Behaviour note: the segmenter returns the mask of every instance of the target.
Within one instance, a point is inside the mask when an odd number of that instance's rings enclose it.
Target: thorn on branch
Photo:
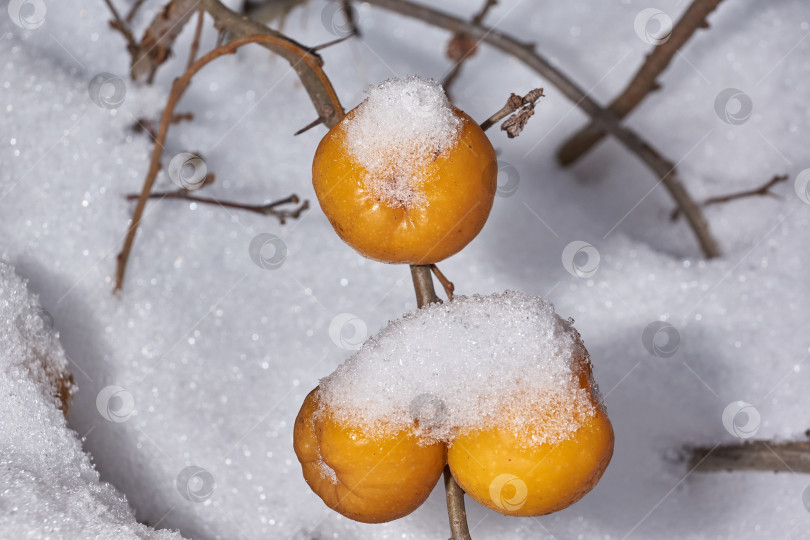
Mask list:
[[[323,117],[320,117],[315,120],[297,131],[292,135],[296,136],[302,134],[307,131],[324,122]]]
[[[726,203],[735,200],[749,197],[760,196],[764,196],[777,199],[781,199],[782,197],[770,190],[776,185],[789,179],[787,175],[776,175],[767,182],[758,188],[752,189],[721,196],[710,197],[698,205],[704,208],[712,205]],[[670,216],[672,221],[676,221],[680,217],[681,213],[680,207],[676,207],[672,212]]]
[[[512,93],[503,107],[489,118],[479,125],[485,131],[511,114],[512,116],[502,123],[501,129],[506,132],[509,138],[517,137],[522,131],[529,119],[534,113],[534,109],[537,102],[541,97],[544,97],[543,88],[538,88],[531,91],[522,97],[516,94]]]

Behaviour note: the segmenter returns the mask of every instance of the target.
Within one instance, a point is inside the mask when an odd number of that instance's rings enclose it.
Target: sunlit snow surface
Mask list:
[[[553,151],[587,120],[560,92],[516,61],[484,46],[465,67],[452,95],[456,104],[480,121],[502,106],[508,94],[545,86],[546,97],[518,140],[490,132],[502,163],[501,191],[486,229],[465,251],[440,265],[463,295],[519,290],[551,299],[562,318],[573,317],[589,351],[617,438],[614,459],[597,487],[573,507],[543,518],[507,518],[468,502],[473,538],[803,538],[810,529],[810,515],[801,498],[810,478],[787,473],[690,474],[680,456],[684,445],[740,442],[739,435],[778,439],[801,438],[810,425],[809,323],[810,206],[797,195],[795,181],[810,164],[807,152],[810,81],[810,10],[802,2],[724,2],[661,78],[662,87],[628,118],[628,123],[674,162],[697,199],[759,186],[778,173],[790,178],[774,189],[783,199],[756,198],[708,208],[706,214],[725,256],[704,264],[689,228],[668,218],[673,202],[642,164],[610,139],[569,171],[557,168]],[[108,27],[109,14],[103,2],[42,0],[48,10],[40,27],[25,31],[0,12],[0,258],[14,267],[51,313],[79,389],[69,419],[103,478],[125,494],[140,521],[196,538],[441,538],[448,534],[443,494],[438,489],[415,514],[385,525],[358,525],[328,510],[303,480],[291,446],[293,419],[305,395],[373,333],[416,306],[408,269],[364,260],[340,242],[316,206],[282,228],[273,218],[174,201],[151,202],[138,235],[122,295],[110,295],[114,265],[133,206],[123,196],[141,189],[152,147],[147,136],[129,129],[137,118],[157,119],[172,80],[185,66],[192,28],[184,30],[172,60],[160,70],[153,88],[126,80],[129,59],[123,38]],[[317,115],[288,65],[257,46],[218,61],[200,73],[177,110],[195,112],[195,121],[171,127],[163,164],[178,152],[198,152],[218,180],[200,194],[258,204],[295,193],[314,202],[309,165],[324,128],[291,137]],[[618,94],[652,47],[633,25],[643,8],[658,8],[675,21],[688,4],[572,1],[541,6],[504,0],[487,16],[487,22],[533,43],[603,104]],[[368,85],[411,73],[440,80],[451,65],[444,57],[447,33],[365,6],[357,7],[364,38],[324,50],[325,67],[348,111],[362,100]],[[284,29],[301,42],[316,44],[336,38],[322,16],[325,3],[312,1],[290,17]],[[90,82],[101,72],[124,77],[126,93],[119,108],[101,108],[88,94]],[[127,391],[113,422],[99,412],[98,395],[111,384]],[[727,430],[722,412],[739,401],[752,405],[760,420],[751,427],[744,412]],[[738,102],[715,102],[730,87],[751,99],[751,115],[739,114]],[[134,24],[139,35],[161,3],[149,2]],[[444,8],[468,17],[477,6],[456,0]],[[207,25],[202,50],[212,47],[217,35]],[[177,187],[162,173],[156,191]]]

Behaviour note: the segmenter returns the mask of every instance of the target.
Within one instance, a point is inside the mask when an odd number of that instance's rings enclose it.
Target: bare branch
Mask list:
[[[182,200],[196,203],[216,205],[222,207],[248,211],[267,216],[273,216],[279,219],[280,224],[284,225],[287,219],[297,219],[309,206],[308,200],[304,200],[297,208],[289,209],[278,209],[277,207],[287,204],[297,204],[301,202],[298,196],[293,194],[286,198],[277,200],[263,205],[253,205],[220,200],[215,198],[206,198],[193,195],[187,190],[182,190],[150,193],[149,198]],[[128,194],[125,198],[129,201],[139,200],[140,194]]]
[[[789,179],[788,175],[775,175],[773,178],[761,186],[757,188],[742,191],[726,195],[712,197],[708,198],[699,205],[705,207],[717,204],[726,203],[735,200],[749,197],[760,196],[765,196],[780,199],[779,195],[771,191],[772,187]],[[680,216],[680,208],[675,208],[671,214],[671,220],[677,220]]]
[[[127,42],[128,51],[132,54],[137,50],[137,43],[130,29],[127,21],[123,20],[111,0],[104,0],[106,4],[112,13],[114,20],[109,23],[111,28],[118,30],[124,37]]]
[[[723,445],[713,449],[704,447],[689,449],[689,455],[690,468],[695,466],[697,471],[706,472],[731,471],[764,471],[802,473],[810,474],[810,442],[786,442],[780,443],[762,440],[757,440],[738,445]]]
[[[205,12],[201,7],[198,11],[198,17],[193,40],[190,49],[189,58],[186,69],[189,69],[196,59],[199,50],[199,46],[204,22]]]
[[[723,0],[693,0],[682,17],[673,28],[672,32],[666,42],[655,46],[623,92],[611,103],[609,110],[621,119],[628,115],[648,94],[660,88],[657,78],[668,66],[675,55],[699,28],[708,28],[707,17],[718,5]],[[606,132],[596,122],[592,122],[567,140],[558,151],[557,158],[561,165],[570,165],[578,159],[603,138]]]
[[[196,73],[210,62],[226,54],[234,54],[240,47],[252,43],[261,43],[284,52],[294,60],[296,66],[303,64],[307,67],[300,70],[312,79],[307,80],[310,85],[320,84],[322,95],[334,95],[333,110],[339,110],[342,116],[343,111],[331,85],[320,67],[319,58],[305,49],[294,47],[289,40],[271,35],[254,35],[238,39],[211,51],[198,60],[180,77],[174,81],[160,124],[145,181],[130,223],[122,250],[118,256],[116,274],[115,291],[119,291],[123,285],[126,266],[145,207],[160,168],[160,159],[175,108]]]
[[[158,68],[169,58],[173,44],[193,14],[200,7],[200,0],[171,0],[160,13],[155,16],[132,55],[132,63],[130,69],[130,73],[133,80],[145,80],[151,84]]]
[[[617,140],[646,164],[663,184],[682,211],[697,238],[703,252],[708,259],[721,255],[718,244],[711,234],[703,214],[684,186],[673,162],[665,158],[655,149],[631,130],[621,125],[618,118],[611,112],[602,108],[585,92],[566,75],[543,57],[536,53],[533,46],[522,43],[510,36],[493,28],[477,26],[437,10],[405,0],[367,0],[367,2],[448,30],[455,33],[465,33],[498,49],[518,59],[544,77],[587,114],[605,131],[614,136]]]
[[[263,25],[242,16],[226,7],[218,0],[200,0],[202,6],[215,20],[218,27],[237,37],[242,37],[259,34],[275,37],[274,41],[261,42],[261,44],[289,62],[301,80],[319,116],[327,127],[331,128],[345,115],[337,95],[328,79],[321,68],[323,61],[311,48],[306,47]]]
[[[136,0],[136,1],[131,8],[125,19],[127,23],[131,24],[135,16],[146,0]]]
[[[478,42],[467,34],[457,33],[451,37],[447,47],[447,55],[451,60],[455,62],[452,68],[443,81],[442,84],[449,98],[452,85],[459,75],[466,60],[477,52],[477,48]],[[477,25],[481,24],[491,8],[497,4],[497,0],[485,0],[484,6],[476,13],[472,19],[472,24]]]

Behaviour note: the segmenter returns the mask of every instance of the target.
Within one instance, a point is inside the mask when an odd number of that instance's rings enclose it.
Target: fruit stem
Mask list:
[[[430,265],[410,265],[417,302],[417,307],[420,308],[432,303],[440,303],[441,301],[436,294],[432,277]]]
[[[464,492],[452,476],[449,466],[445,466],[444,473],[447,506],[451,532],[451,540],[471,540],[471,537],[467,521],[464,497]]]
[[[451,532],[451,540],[471,540],[469,529],[467,522],[464,496],[464,492],[454,479],[448,466],[444,468],[444,480],[448,514]],[[431,265],[410,265],[417,301],[417,305],[420,309],[428,304],[442,302],[436,294],[434,286]]]

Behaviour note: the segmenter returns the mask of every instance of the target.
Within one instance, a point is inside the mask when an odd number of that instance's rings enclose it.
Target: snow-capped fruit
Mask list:
[[[328,409],[319,406],[318,387],[306,397],[296,420],[294,431],[294,449],[302,467],[304,478],[312,490],[332,509],[353,520],[369,523],[387,522],[410,514],[425,501],[440,477],[446,462],[446,449],[443,443],[424,444],[411,430],[401,430],[389,436],[372,435],[360,427],[335,420]]]
[[[613,451],[614,433],[607,415],[593,399],[594,411],[588,418],[576,418],[580,428],[561,441],[532,444],[532,440],[542,428],[517,430],[510,427],[509,413],[505,410],[502,422],[492,428],[467,431],[455,438],[448,451],[448,464],[455,479],[468,495],[484,506],[503,514],[514,516],[540,516],[566,508],[580,499],[596,485],[610,461]],[[578,376],[581,388],[591,391],[590,366],[583,360]],[[572,413],[564,403],[555,411],[537,411],[538,416],[551,414],[568,415]]]
[[[313,185],[322,209],[340,238],[366,257],[389,263],[425,264],[438,262],[460,251],[482,230],[491,209],[497,184],[497,163],[494,149],[479,125],[467,115],[449,104],[440,88],[436,91],[428,81],[409,79],[388,81],[382,84],[379,97],[372,90],[368,98],[329,131],[318,146],[313,163]]]

